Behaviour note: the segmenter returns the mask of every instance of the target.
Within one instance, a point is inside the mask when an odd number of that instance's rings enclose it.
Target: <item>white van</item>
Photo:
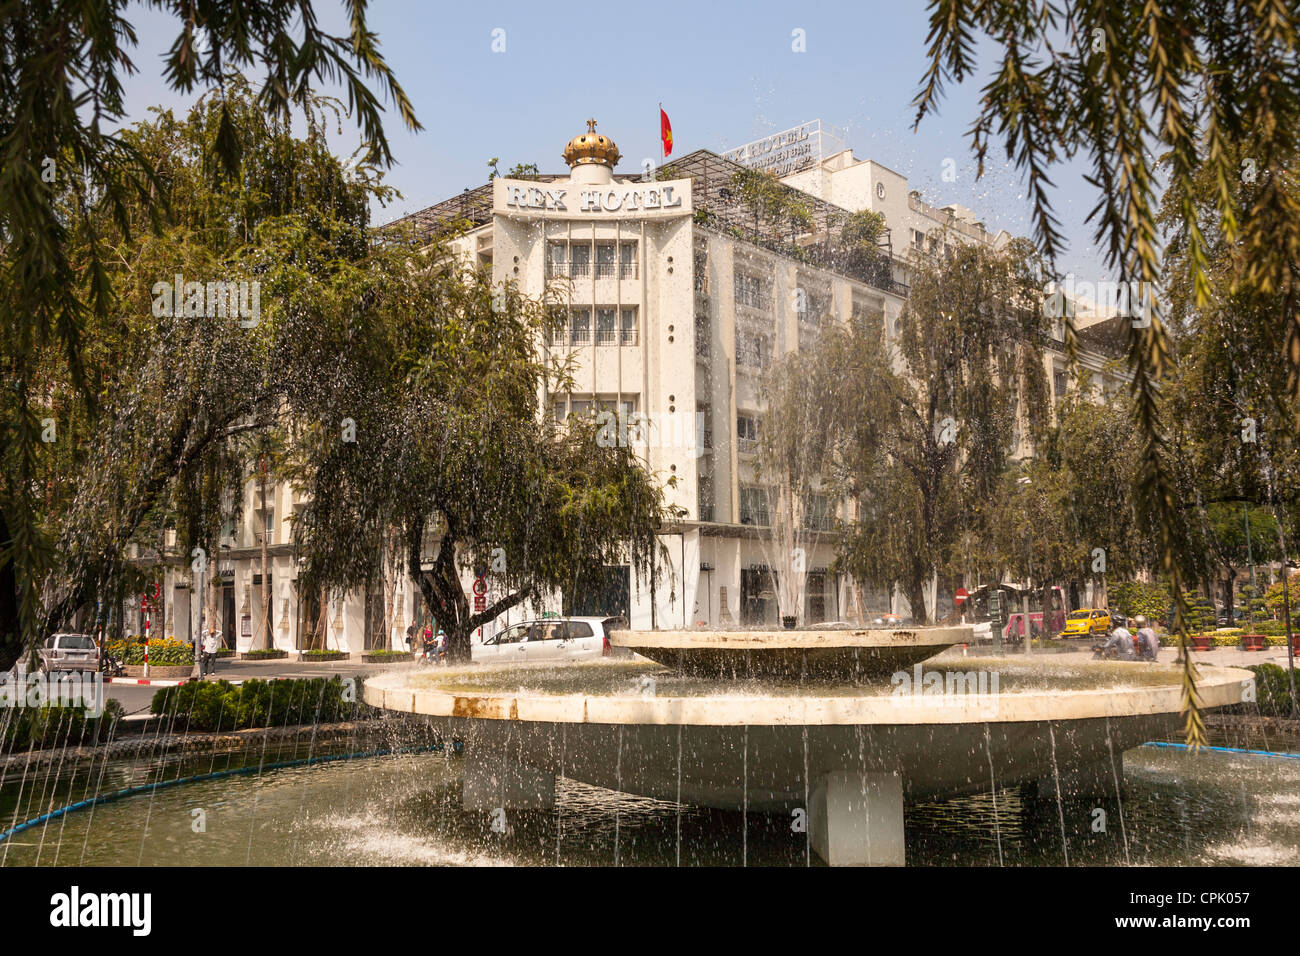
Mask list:
[[[596,658],[610,655],[609,632],[621,623],[621,618],[573,617],[565,619],[549,619],[525,621],[506,627],[481,643],[472,646],[472,660],[476,663],[499,661],[558,661]]]

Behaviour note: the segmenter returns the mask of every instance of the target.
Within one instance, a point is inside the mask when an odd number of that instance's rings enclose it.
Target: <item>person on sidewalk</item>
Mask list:
[[[208,630],[203,639],[202,653],[200,659],[200,680],[208,673],[215,673],[215,662],[219,644],[217,630],[213,627]]]

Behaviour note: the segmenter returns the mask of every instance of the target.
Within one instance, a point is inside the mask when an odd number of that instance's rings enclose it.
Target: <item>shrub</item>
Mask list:
[[[246,658],[254,660],[259,659],[276,659],[286,656],[286,652],[278,649],[257,649],[246,652]]]
[[[332,650],[321,650],[317,649],[303,652],[303,659],[320,660],[338,660],[347,658],[347,652]]]
[[[99,718],[87,718],[83,707],[70,706],[18,707],[0,724],[0,753],[33,748],[37,749],[80,744],[91,745],[107,739],[111,728],[125,710],[120,701],[110,698],[104,701],[104,712]]]
[[[405,651],[381,649],[381,650],[365,651],[366,656],[374,658],[403,658],[411,656],[411,651]]]
[[[206,731],[232,730],[252,727],[281,726],[318,722],[327,723],[354,718],[361,710],[361,678],[351,681],[352,691],[339,676],[331,677],[272,681],[250,680],[237,687],[224,680],[186,683],[176,687],[161,688],[154,696],[151,708],[153,714],[175,716],[177,728]],[[356,697],[355,701],[345,699],[345,695]]]
[[[1254,713],[1258,707],[1258,713],[1264,716],[1285,718],[1291,716],[1291,703],[1289,682],[1286,670],[1278,665],[1269,663],[1249,667],[1256,677],[1256,702],[1241,705],[1242,712]]]

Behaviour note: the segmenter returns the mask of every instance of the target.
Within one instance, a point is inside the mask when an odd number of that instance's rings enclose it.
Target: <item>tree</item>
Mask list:
[[[833,494],[827,482],[832,472],[832,438],[831,415],[844,396],[837,393],[835,377],[823,373],[823,369],[837,367],[846,356],[840,355],[828,361],[828,351],[843,347],[843,338],[819,340],[814,350],[791,352],[767,368],[759,385],[766,411],[759,430],[755,471],[768,499],[770,557],[775,573],[774,585],[780,616],[803,619],[803,596],[808,545],[818,530],[828,530],[831,509],[819,514],[816,504]]]
[[[51,420],[53,441],[41,443],[32,462],[38,538],[50,542],[48,563],[35,583],[43,606],[37,631],[71,625],[96,607],[116,607],[142,580],[126,557],[129,544],[157,551],[167,528],[176,532],[178,552],[205,570],[218,552],[219,528],[234,515],[246,475],[255,464],[258,443],[281,427],[285,387],[312,388],[320,373],[312,337],[281,321],[291,311],[308,328],[349,320],[372,281],[382,284],[389,268],[405,272],[406,263],[382,248],[368,253],[369,202],[390,197],[371,166],[346,167],[329,152],[320,126],[310,125],[303,139],[266,117],[247,85],[231,80],[223,99],[203,98],[182,121],[166,111],[120,135],[156,172],[158,194],[126,204],[128,228],[120,228],[108,210],[99,210],[67,237],[71,263],[84,270],[103,247],[110,306],[107,319],[88,318],[83,363],[96,383],[95,412],[75,383],[64,351],[50,342],[29,355],[32,416]],[[171,285],[177,272],[188,278],[257,283],[260,316],[242,320],[227,300],[225,313],[176,305],[156,284]],[[238,175],[228,178],[205,161],[224,115],[231,119],[244,146]],[[3,450],[6,487],[11,502],[20,497],[10,480],[21,471],[21,449],[12,444]],[[156,203],[172,209],[172,224],[158,237],[144,228]],[[10,666],[23,647],[15,628],[0,645],[0,667]],[[304,280],[305,276],[331,276],[332,284]]]
[[[670,516],[657,481],[641,467],[628,440],[604,441],[596,420],[572,418],[563,426],[540,414],[542,390],[566,389],[567,375],[541,360],[539,344],[557,320],[545,303],[522,296],[515,286],[494,286],[489,270],[461,268],[449,249],[408,237],[414,258],[406,275],[375,291],[380,306],[345,330],[316,338],[324,360],[345,370],[293,403],[298,421],[317,423],[299,444],[300,481],[311,495],[294,532],[306,560],[302,580],[338,592],[374,579],[387,530],[400,529],[407,573],[417,584],[425,604],[448,634],[451,660],[468,661],[472,631],[525,600],[540,600],[556,590],[579,591],[604,565],[629,564],[639,576],[651,576],[659,526]],[[465,568],[483,569],[500,597],[474,612],[460,579]],[[340,435],[337,422],[351,417],[354,441]]]
[[[971,132],[980,175],[995,136],[1027,180],[1038,246],[1053,263],[1064,244],[1048,193],[1052,165],[1086,152],[1099,200],[1090,217],[1118,279],[1156,286],[1162,276],[1157,200],[1164,180],[1180,201],[1169,209],[1182,234],[1191,296],[1202,307],[1217,293],[1245,290],[1278,298],[1266,321],[1275,361],[1287,369],[1292,395],[1300,394],[1300,189],[1291,166],[1300,129],[1300,17],[1286,3],[1232,4],[1203,0],[1098,5],[1075,0],[1049,6],[1018,0],[969,5],[953,0],[930,0],[929,66],[915,100],[917,124],[938,108],[947,82],[965,82],[976,70],[977,50],[992,48],[1000,54]],[[1142,509],[1158,532],[1161,564],[1176,596],[1182,594],[1180,497],[1174,483],[1159,385],[1171,380],[1171,346],[1158,303],[1150,324],[1134,323],[1128,337],[1135,426],[1145,445],[1139,464]],[[1185,666],[1186,729],[1190,741],[1201,742],[1205,734],[1184,634],[1178,627]],[[1214,220],[1232,251],[1227,275],[1214,276],[1207,265],[1206,220]],[[1192,180],[1203,169],[1214,181],[1208,203],[1194,202]],[[1156,174],[1153,157],[1163,158],[1165,177]],[[1244,197],[1233,188],[1240,182],[1251,186]]]
[[[977,246],[959,246],[950,259],[938,263],[917,259],[909,298],[899,318],[897,341],[886,339],[882,321],[862,321],[824,332],[818,348],[820,371],[839,398],[830,404],[835,465],[841,489],[856,503],[857,519],[842,541],[841,565],[857,578],[900,583],[919,621],[933,616],[935,600],[924,593],[948,562],[979,504],[995,495],[1019,437],[1041,428],[1046,416],[1046,383],[1039,349],[1043,329],[1036,258],[1026,243],[1014,243],[1001,253]]]
[[[43,454],[38,406],[46,395],[37,385],[42,362],[55,352],[84,415],[95,415],[104,387],[88,363],[86,330],[109,320],[114,310],[112,239],[159,226],[168,212],[166,183],[157,167],[128,134],[113,131],[124,118],[121,76],[136,69],[129,56],[137,38],[119,0],[105,5],[78,0],[67,4],[8,4],[0,14],[0,162],[7,173],[0,180],[0,232],[7,248],[0,274],[0,346],[10,384],[0,399],[0,443],[7,451],[0,494],[0,666],[13,659],[20,644],[34,645],[51,614],[41,583],[61,557],[42,518],[37,493]],[[265,71],[256,104],[266,119],[286,125],[294,108],[316,122],[314,88],[321,82],[341,82],[361,131],[366,164],[384,166],[393,162],[381,121],[382,103],[367,83],[376,83],[410,130],[420,129],[410,103],[379,51],[361,5],[351,5],[348,36],[333,36],[321,30],[311,4],[255,0],[249,3],[161,4],[175,14],[181,29],[165,57],[164,79],[182,94],[216,87],[225,93],[233,72],[257,66]],[[216,124],[200,148],[211,169],[232,178],[250,144],[242,140],[234,100],[223,95],[216,105]]]

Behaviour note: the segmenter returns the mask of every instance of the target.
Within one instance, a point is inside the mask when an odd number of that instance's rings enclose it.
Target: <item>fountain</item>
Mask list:
[[[372,706],[446,719],[449,732],[467,741],[462,806],[491,813],[553,807],[558,777],[645,797],[744,812],[788,812],[795,832],[805,827],[811,848],[830,865],[903,865],[904,803],[981,792],[1034,781],[1060,805],[1064,798],[1116,800],[1121,796],[1122,752],[1175,731],[1181,707],[1181,668],[1158,665],[987,657],[932,659],[948,647],[971,640],[971,627],[895,630],[617,631],[610,643],[639,657],[580,663],[454,668],[435,673],[393,673],[367,682],[364,697]],[[1198,688],[1205,709],[1239,703],[1253,676],[1246,670],[1200,666]]]

